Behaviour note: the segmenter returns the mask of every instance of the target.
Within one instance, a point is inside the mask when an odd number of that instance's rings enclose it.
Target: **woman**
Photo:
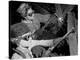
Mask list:
[[[28,55],[28,52],[30,54],[27,48],[25,48],[20,45],[19,45],[20,40],[19,39],[17,40],[15,39],[16,37],[23,36],[23,35],[25,36],[27,33],[29,36],[31,34],[38,29],[38,25],[35,24],[33,23],[33,19],[34,19],[34,12],[31,7],[27,4],[24,3],[20,5],[20,6],[17,11],[19,12],[24,19],[24,20],[21,21],[20,23],[18,23],[11,26],[10,30],[11,32],[10,33],[11,35],[10,36],[11,36],[11,41],[15,43],[19,46],[16,48],[18,52],[18,50],[22,52],[23,55],[25,54],[26,55],[26,58],[31,58],[32,56]],[[16,59],[16,58],[23,58],[21,55],[18,54],[18,53],[15,53],[13,54],[12,59]],[[14,50],[16,51],[15,49]],[[26,53],[26,54],[25,54]]]

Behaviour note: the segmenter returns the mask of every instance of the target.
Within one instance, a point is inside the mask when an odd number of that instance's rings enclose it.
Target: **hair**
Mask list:
[[[17,10],[17,12],[21,14],[22,17],[25,17],[27,14],[28,9],[30,9],[32,7],[27,4],[25,3],[22,4],[21,4]]]

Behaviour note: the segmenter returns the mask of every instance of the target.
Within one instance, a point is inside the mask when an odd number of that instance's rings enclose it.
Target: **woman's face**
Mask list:
[[[34,11],[30,8],[29,10],[28,8],[27,15],[26,17],[30,20],[34,19]]]

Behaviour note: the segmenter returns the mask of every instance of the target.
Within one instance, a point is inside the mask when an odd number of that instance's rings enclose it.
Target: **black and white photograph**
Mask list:
[[[76,4],[69,4],[53,3],[40,2],[26,1],[9,1],[9,59],[14,60],[24,59],[41,58],[53,57],[70,56],[74,56],[78,55],[78,5]]]

